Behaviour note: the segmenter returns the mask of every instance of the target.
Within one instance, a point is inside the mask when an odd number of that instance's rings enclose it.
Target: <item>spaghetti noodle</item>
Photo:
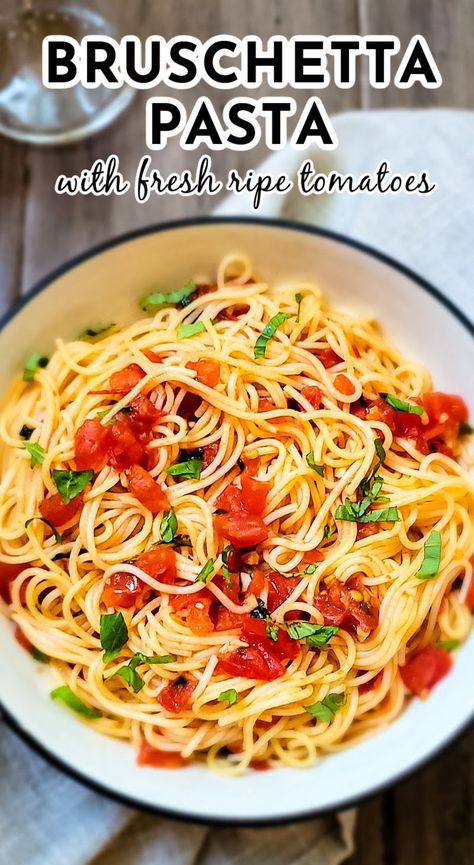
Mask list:
[[[308,766],[318,757],[381,728],[400,713],[410,693],[424,696],[451,667],[452,650],[469,634],[474,603],[474,492],[468,472],[467,410],[462,398],[432,392],[429,373],[390,346],[373,321],[329,308],[314,284],[272,288],[255,278],[249,260],[231,255],[220,263],[215,284],[190,284],[165,296],[155,293],[141,302],[148,312],[129,327],[92,329],[68,344],[60,340],[50,360],[33,356],[7,393],[1,424],[0,522],[2,611],[13,619],[19,641],[52,669],[53,693],[102,733],[134,742],[140,762],[171,767],[204,756],[212,767],[235,775],[250,766]]]

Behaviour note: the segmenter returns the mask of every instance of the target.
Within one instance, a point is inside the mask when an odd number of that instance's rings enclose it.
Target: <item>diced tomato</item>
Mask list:
[[[259,399],[258,408],[259,413],[271,411],[276,410],[281,408],[280,406],[276,406],[270,398],[263,397]],[[279,417],[274,417],[268,420],[270,423],[276,425],[287,422],[289,417],[281,416]]]
[[[76,468],[80,471],[93,469],[96,472],[100,471],[107,462],[110,439],[110,427],[102,425],[98,419],[91,419],[85,421],[78,429],[75,434],[74,443]]]
[[[176,410],[177,415],[186,420],[192,420],[196,417],[196,412],[202,401],[202,397],[190,391],[187,391],[184,396],[179,406]]]
[[[22,630],[17,624],[14,630],[14,636],[18,644],[27,651],[30,652],[32,645],[31,643]]]
[[[324,554],[321,550],[317,549],[313,549],[304,553],[302,560],[302,564],[306,565],[316,563],[322,562],[324,559]]]
[[[233,512],[226,514],[215,516],[215,525],[217,533],[228,540],[234,546],[238,548],[245,548],[255,546],[268,538],[269,534],[268,528],[260,517],[251,515],[244,512]]]
[[[133,424],[141,427],[140,432],[148,434],[157,421],[166,414],[163,410],[157,409],[153,402],[145,395],[139,394],[130,404],[130,410],[129,419]]]
[[[210,614],[210,609],[212,602],[212,596],[208,596],[198,600],[190,608],[186,620],[187,625],[194,634],[203,635],[210,633],[214,630],[214,624]]]
[[[452,658],[446,649],[434,646],[430,646],[408,656],[406,663],[400,670],[401,677],[405,685],[410,692],[419,696],[423,696],[449,672],[453,664]]]
[[[109,383],[110,391],[116,393],[127,393],[134,388],[143,377],[145,377],[145,373],[141,367],[136,363],[132,363],[121,370],[112,374],[110,377]]]
[[[218,362],[208,359],[200,359],[194,362],[189,362],[185,365],[191,369],[195,370],[197,374],[197,380],[202,384],[213,389],[220,382],[220,365]]]
[[[134,464],[138,464],[142,461],[145,451],[145,442],[140,440],[134,427],[130,420],[126,417],[120,417],[110,428],[111,441],[109,457],[110,465],[118,471],[124,471]]]
[[[422,403],[429,417],[429,422],[427,427],[424,431],[424,436],[427,440],[439,437],[451,437],[456,435],[458,426],[461,421],[467,421],[468,415],[468,410],[464,401],[460,396],[436,392],[431,392],[423,395],[422,399]]]
[[[164,751],[151,746],[146,740],[142,740],[137,756],[137,764],[140,766],[149,766],[157,768],[162,768],[169,769],[180,768],[187,765],[189,761],[184,758],[177,752]]]
[[[225,595],[231,599],[234,603],[239,604],[241,601],[240,594],[241,596],[241,590],[240,575],[237,573],[230,573],[225,581],[222,575],[215,577],[213,582],[223,591]]]
[[[10,603],[11,598],[10,595],[10,585],[16,578],[28,565],[24,563],[20,564],[8,563],[0,562],[0,596],[6,603]]]
[[[328,346],[327,348],[319,349],[315,350],[316,355],[325,368],[329,368],[341,362],[342,358],[338,355]]]
[[[239,317],[247,313],[248,309],[249,309],[248,305],[235,305],[220,311],[217,316],[217,320],[228,320],[233,321],[238,320]]]
[[[288,599],[301,580],[297,577],[284,577],[276,572],[272,572],[268,575],[269,587],[267,605],[267,609],[272,612]]]
[[[101,599],[106,606],[115,608],[119,607],[126,608],[130,608],[134,606],[141,607],[144,603],[146,598],[150,593],[151,589],[136,576],[132,574],[124,572],[116,572],[107,578],[102,594]]]
[[[322,396],[320,388],[316,386],[306,386],[301,389],[301,394],[315,409],[319,409],[321,404],[321,400]]]
[[[82,506],[83,502],[83,492],[76,496],[68,503],[64,503],[58,492],[44,499],[39,505],[39,509],[42,516],[55,527],[60,527],[71,521],[76,515]]]
[[[216,507],[220,510],[235,512],[242,511],[242,500],[241,491],[236,485],[228,485],[216,500]]]
[[[266,585],[266,581],[264,572],[260,569],[256,568],[254,571],[249,585],[247,591],[248,594],[253,594],[257,597],[260,597]]]
[[[300,648],[298,641],[291,639],[285,629],[278,627],[277,636],[277,640],[273,640],[267,634],[267,628],[265,620],[251,616],[247,616],[242,626],[241,633],[242,639],[251,645],[265,650],[269,654],[274,655],[278,660],[293,659],[299,654]]]
[[[364,683],[358,686],[359,693],[362,694],[368,693],[377,688],[380,684],[382,680],[383,676],[383,671],[379,671],[375,677]]]
[[[357,533],[356,538],[357,540],[365,538],[373,535],[380,531],[380,526],[376,521],[371,523],[361,523],[357,525]]]
[[[160,582],[174,584],[177,577],[176,562],[176,554],[174,550],[167,546],[163,545],[145,552],[138,556],[134,563],[138,567],[154,579]]]
[[[249,761],[249,767],[255,771],[267,771],[272,769],[271,765],[268,761],[264,760],[255,760],[257,759]]]
[[[337,374],[334,380],[334,385],[339,392],[343,394],[348,396],[353,395],[354,391],[354,386],[351,380],[346,375],[342,374]]]
[[[134,465],[127,471],[128,485],[129,491],[147,508],[153,513],[158,513],[169,507],[169,501],[166,493],[145,469],[138,465]]]
[[[224,672],[231,676],[239,676],[267,681],[271,681],[284,674],[285,669],[281,662],[271,654],[267,653],[262,647],[246,646],[248,647],[242,647],[230,653],[220,656],[217,670]]]
[[[206,469],[213,462],[216,457],[219,450],[220,442],[215,442],[205,446],[203,449],[203,454],[202,469]]]
[[[204,590],[191,594],[169,594],[168,597],[170,605],[173,609],[173,610],[178,612],[189,608],[198,599],[207,596],[208,592]]]
[[[360,591],[364,596],[362,600],[354,599],[349,588],[335,579],[326,592],[315,596],[313,604],[322,614],[326,624],[339,626],[345,629],[356,627],[368,632],[376,628],[378,621],[378,607],[366,591]]]
[[[235,629],[240,629],[245,619],[245,615],[232,612],[224,606],[220,605],[217,611],[217,618],[215,627],[216,631],[230,630]]]
[[[163,362],[163,358],[152,350],[148,349],[143,351],[143,354],[153,363],[161,363]]]
[[[177,679],[167,684],[159,694],[157,700],[163,707],[166,711],[173,714],[177,714],[182,711],[189,702],[192,694],[195,688],[195,682],[187,679],[183,676],[179,676]]]
[[[267,482],[257,480],[251,477],[245,471],[241,477],[241,498],[244,510],[248,513],[257,516],[262,516],[266,505],[267,494],[271,488],[271,484]]]
[[[244,464],[246,472],[249,476],[254,477],[258,474],[258,472],[260,465],[260,459],[258,456],[254,457],[251,457],[247,455],[242,455],[241,459]]]

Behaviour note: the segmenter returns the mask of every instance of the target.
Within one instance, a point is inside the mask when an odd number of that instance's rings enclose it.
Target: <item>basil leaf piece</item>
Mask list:
[[[193,293],[196,289],[196,285],[194,281],[190,281],[177,290],[170,292],[157,292],[149,294],[141,299],[139,303],[140,307],[146,311],[149,307],[170,306],[179,304]]]
[[[438,640],[435,645],[440,648],[442,648],[448,651],[453,651],[459,647],[460,643],[458,640]]]
[[[226,586],[229,590],[232,589],[232,583],[230,577],[229,569],[227,563],[229,554],[234,551],[234,547],[230,544],[223,548],[221,555],[222,559],[222,566],[221,570]]]
[[[205,325],[201,320],[195,321],[197,322],[186,324],[188,323],[182,323],[178,325],[176,333],[177,339],[187,339],[192,337],[198,335],[206,330]]]
[[[160,525],[160,530],[161,540],[165,543],[171,543],[175,536],[178,526],[177,519],[173,508],[171,508],[164,513]]]
[[[41,356],[40,354],[33,354],[26,361],[23,371],[23,380],[26,382],[30,382],[34,380],[35,374],[38,368],[45,368],[49,362],[49,358],[45,356]]]
[[[393,522],[400,521],[400,516],[396,507],[392,507],[380,509],[375,509],[366,513],[367,507],[371,502],[366,499],[361,502],[352,502],[347,498],[343,504],[338,506],[335,513],[335,520],[349,521],[360,523],[366,523],[382,521]]]
[[[333,626],[320,625],[304,621],[294,621],[287,624],[287,632],[292,639],[306,639],[308,644],[315,647],[324,646],[329,640],[335,634],[339,631],[339,627]]]
[[[301,293],[296,293],[295,295],[295,299],[298,305],[296,320],[296,324],[300,322],[300,313],[301,305],[303,297]]]
[[[143,688],[145,683],[144,681],[134,668],[129,665],[126,665],[119,668],[114,675],[118,676],[130,686],[134,693],[138,693]]]
[[[318,566],[319,563],[315,562],[308,564],[304,571],[303,572],[304,575],[309,575],[313,574],[316,570]]]
[[[29,454],[31,458],[30,464],[31,468],[32,468],[43,463],[45,458],[45,452],[42,446],[36,443],[25,442],[23,446],[24,448]]]
[[[100,639],[101,645],[104,650],[103,663],[106,664],[115,659],[119,654],[121,650],[128,640],[128,631],[122,612],[116,612],[109,614],[102,614],[100,617]]]
[[[266,621],[265,628],[266,634],[271,640],[276,642],[278,639],[278,632],[279,628],[278,624],[274,622],[269,616]]]
[[[209,559],[199,573],[195,579],[194,582],[200,581],[206,583],[207,579],[212,572],[214,568],[214,563],[213,559]]]
[[[324,466],[316,464],[314,458],[314,454],[310,452],[310,453],[306,454],[306,459],[307,465],[319,475],[319,476],[324,477]]]
[[[35,516],[28,519],[25,523],[25,528],[27,528],[33,521],[37,520],[42,522],[46,524],[51,530],[55,538],[56,543],[59,544],[62,542],[62,536],[51,522],[45,518],[40,516]]]
[[[70,470],[58,470],[52,469],[51,476],[56,487],[63,502],[67,504],[77,495],[84,490],[86,486],[92,479],[94,474],[93,470],[78,471]]]
[[[310,706],[305,706],[305,711],[322,722],[330,722],[333,718],[337,711],[341,709],[345,702],[345,696],[341,694],[333,693],[326,696],[323,701],[319,701]]]
[[[36,647],[32,644],[29,649],[30,654],[37,662],[48,665],[50,660],[49,657]]]
[[[31,436],[34,431],[34,429],[29,427],[25,425],[23,425],[19,431],[19,435],[22,439],[26,440],[30,440]]]
[[[396,410],[412,414],[423,415],[425,411],[423,407],[398,398],[396,396],[389,394],[381,394],[387,404]]]
[[[423,560],[420,568],[415,575],[419,580],[427,580],[432,578],[437,575],[439,568],[441,557],[441,535],[439,531],[433,530],[427,539],[424,544],[424,549]]]
[[[335,529],[327,524],[326,524],[324,528],[323,537],[326,539],[330,539],[334,533]]]
[[[234,705],[237,701],[237,693],[235,689],[227,689],[229,690],[222,691],[219,695],[217,699],[222,702],[227,702],[229,706]]]
[[[194,479],[200,479],[202,470],[202,461],[199,459],[192,459],[177,463],[169,467],[166,471],[170,476],[182,476],[183,478]]]
[[[381,440],[377,438],[374,443],[376,452],[379,459],[381,465],[385,460],[386,458],[386,452],[382,444]],[[378,469],[380,466],[376,468]]]
[[[171,541],[167,542],[162,540],[158,542],[158,545],[163,545],[169,543],[171,543],[173,547],[177,548],[178,547],[193,547],[189,536],[184,534],[176,534]]]
[[[104,326],[90,327],[86,328],[78,335],[77,339],[82,340],[93,339],[105,333],[115,326],[114,322]]]
[[[466,421],[461,421],[459,425],[459,429],[458,432],[459,436],[464,436],[471,435],[474,431],[473,427]]]
[[[102,712],[99,710],[86,704],[73,692],[69,686],[65,685],[56,688],[50,692],[51,699],[60,699],[69,708],[78,714],[89,719],[94,719],[102,717]]]
[[[263,329],[254,346],[254,358],[257,359],[265,357],[267,345],[270,339],[274,337],[276,331],[287,319],[291,317],[289,313],[279,312],[269,320]]]

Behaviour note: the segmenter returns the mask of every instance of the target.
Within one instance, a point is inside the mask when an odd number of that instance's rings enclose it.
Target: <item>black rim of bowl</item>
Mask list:
[[[202,225],[243,224],[283,229],[320,236],[355,249],[387,265],[408,278],[433,297],[462,324],[474,339],[474,325],[454,303],[428,281],[409,268],[391,257],[364,243],[339,233],[316,226],[283,219],[236,216],[214,217],[210,216],[178,220],[145,227],[127,232],[97,245],[69,260],[39,281],[0,318],[0,332],[32,299],[60,277],[82,263],[114,247],[146,235]],[[161,806],[155,806],[130,797],[97,782],[73,768],[35,739],[0,702],[1,717],[15,733],[43,758],[67,775],[98,793],[129,807],[184,822],[220,826],[274,826],[295,823],[324,816],[362,804],[412,776],[444,752],[469,729],[474,720],[474,715],[467,719],[447,740],[443,742],[428,755],[405,770],[363,794],[339,802],[328,808],[310,808],[306,811],[274,818],[238,819],[221,818],[217,815],[210,816],[196,815],[185,810],[179,811]]]

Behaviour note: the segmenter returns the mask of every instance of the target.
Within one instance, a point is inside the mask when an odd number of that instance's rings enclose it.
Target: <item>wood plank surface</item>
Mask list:
[[[135,8],[140,10],[140,24],[131,29],[140,34],[160,33],[167,37],[188,33],[203,39],[217,33],[258,34],[263,40],[274,34],[395,33],[405,46],[413,34],[422,33],[430,44],[444,79],[443,87],[432,91],[417,87],[402,92],[392,86],[380,92],[369,88],[366,77],[354,90],[338,90],[332,86],[323,95],[329,114],[350,109],[441,105],[474,109],[473,0],[263,0],[170,0],[134,0]],[[147,205],[137,205],[132,195],[120,198],[57,197],[52,188],[57,173],[75,173],[111,152],[118,154],[124,175],[132,175],[140,156],[144,154],[144,103],[149,93],[141,93],[115,125],[98,136],[68,148],[36,150],[0,138],[0,310],[4,310],[17,295],[63,261],[102,240],[142,225],[210,211],[212,205],[205,198],[153,197]],[[357,850],[350,865],[474,865],[474,735],[472,731],[419,774],[360,807]],[[263,145],[246,153],[221,152],[213,155],[214,168],[221,177],[234,165],[241,172],[256,164],[266,153]],[[174,144],[153,157],[153,164],[164,174],[194,166],[199,155],[182,152]],[[211,91],[217,109],[228,99],[227,91]],[[188,106],[196,99],[196,91],[179,91],[179,98]],[[302,104],[308,92],[292,93]],[[254,95],[269,93],[265,87]]]

